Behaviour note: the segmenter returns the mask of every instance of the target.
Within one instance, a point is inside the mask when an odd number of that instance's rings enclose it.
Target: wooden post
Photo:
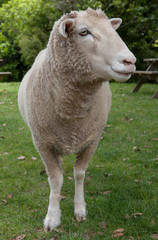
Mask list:
[[[157,90],[152,97],[153,98],[158,98],[158,90]]]

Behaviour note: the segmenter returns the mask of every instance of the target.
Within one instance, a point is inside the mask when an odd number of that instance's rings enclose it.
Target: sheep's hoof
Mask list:
[[[47,216],[46,217],[44,221],[44,231],[46,232],[50,232],[51,231],[60,225],[60,219],[51,218]]]
[[[81,222],[81,221],[85,221],[86,219],[86,215],[85,210],[81,210],[77,212],[75,212],[75,217],[76,221]]]

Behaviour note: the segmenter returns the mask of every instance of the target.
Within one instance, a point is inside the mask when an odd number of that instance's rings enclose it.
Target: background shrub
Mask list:
[[[141,69],[145,69],[146,67],[142,60],[143,58],[150,57],[156,57],[158,45],[157,43],[158,39],[157,23],[158,15],[156,0],[152,0],[152,3],[147,2],[147,0],[136,0],[132,1],[126,0],[123,1],[119,0],[102,0],[98,1],[90,0],[12,0],[8,1],[6,0],[0,2],[0,58],[4,58],[4,64],[0,69],[0,71],[12,71],[12,77],[7,79],[15,81],[21,80],[26,71],[30,68],[38,52],[46,46],[50,32],[55,21],[63,14],[72,10],[84,10],[88,7],[97,8],[102,8],[106,13],[108,17],[120,17],[124,20],[118,31],[120,35],[129,47],[132,52],[137,56],[137,68]]]

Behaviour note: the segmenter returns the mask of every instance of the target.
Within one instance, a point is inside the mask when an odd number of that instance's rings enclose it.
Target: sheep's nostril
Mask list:
[[[123,61],[124,65],[133,65],[135,63],[133,61],[129,60],[125,60]]]

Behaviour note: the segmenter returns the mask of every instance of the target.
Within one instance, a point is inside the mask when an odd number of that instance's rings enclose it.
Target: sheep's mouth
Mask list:
[[[127,72],[114,70],[112,67],[113,72],[115,73],[121,77],[129,78],[131,76],[132,72]]]

